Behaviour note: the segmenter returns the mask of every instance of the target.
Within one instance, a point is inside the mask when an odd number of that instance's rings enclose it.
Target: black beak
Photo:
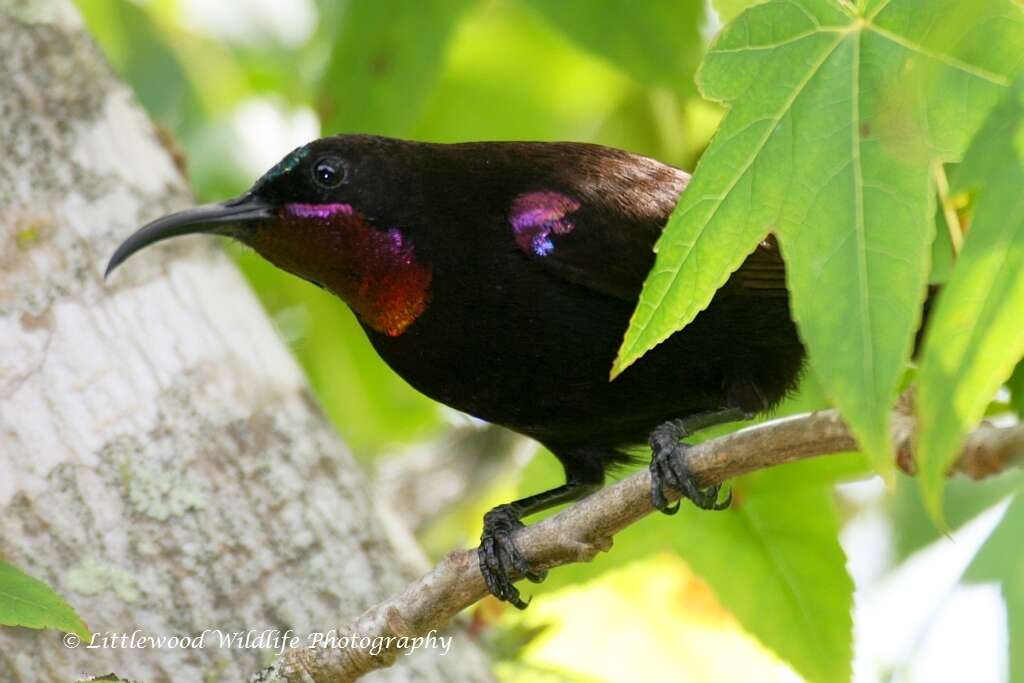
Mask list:
[[[172,237],[197,233],[220,233],[227,228],[237,226],[244,223],[264,220],[275,216],[276,212],[274,207],[248,193],[227,202],[196,207],[165,216],[146,225],[134,233],[119,246],[108,263],[104,277],[106,278],[112,271],[136,252],[152,244]]]

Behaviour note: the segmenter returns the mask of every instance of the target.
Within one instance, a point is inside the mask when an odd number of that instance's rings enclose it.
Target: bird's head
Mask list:
[[[180,235],[206,233],[228,236],[247,244],[277,266],[332,291],[348,302],[366,326],[389,336],[400,335],[425,309],[430,296],[431,268],[417,258],[416,246],[401,226],[389,224],[387,210],[409,163],[403,141],[367,136],[338,136],[320,139],[296,149],[267,172],[243,195],[224,202],[196,207],[159,218],[138,230],[117,248],[106,269],[107,275],[133,254],[154,243]]]

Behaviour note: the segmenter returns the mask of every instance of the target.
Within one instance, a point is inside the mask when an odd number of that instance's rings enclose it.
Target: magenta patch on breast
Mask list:
[[[379,229],[357,210],[345,203],[288,203],[281,208],[281,225],[254,233],[250,243],[270,260],[280,267],[323,286],[343,299],[367,326],[389,336],[400,336],[426,309],[430,297],[431,267],[417,260],[412,241],[398,229]]]
[[[570,215],[581,207],[579,201],[561,193],[549,191],[539,191],[520,195],[514,201],[510,210],[509,219],[518,246],[525,252],[539,256],[546,256],[554,250],[551,235],[563,235],[571,232],[575,225]]]

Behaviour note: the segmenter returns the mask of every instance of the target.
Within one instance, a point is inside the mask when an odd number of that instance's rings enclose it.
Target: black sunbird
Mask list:
[[[273,264],[332,292],[352,308],[378,354],[411,385],[435,400],[538,440],[563,463],[567,483],[487,512],[479,552],[481,570],[493,595],[525,608],[511,577],[517,573],[537,582],[544,577],[519,554],[511,537],[525,516],[583,496],[601,486],[607,469],[630,460],[625,449],[647,441],[652,446],[653,506],[671,513],[662,486],[672,487],[703,508],[722,508],[717,487],[698,488],[687,470],[685,436],[694,430],[768,410],[794,387],[806,357],[790,314],[783,263],[775,240],[768,234],[691,324],[651,351],[614,382],[608,374],[654,256],[653,247],[689,178],[685,172],[647,157],[592,144],[524,142],[433,144],[359,135],[344,135],[316,140],[292,152],[237,199],[172,214],[143,227],[120,246],[109,262],[108,273],[139,249],[169,237],[201,232],[228,235],[250,246]]]

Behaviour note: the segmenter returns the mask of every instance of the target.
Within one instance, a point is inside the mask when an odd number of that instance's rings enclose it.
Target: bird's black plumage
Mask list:
[[[217,208],[166,218],[127,243],[112,259],[113,266],[146,244],[187,230],[234,235],[279,266],[338,294],[356,311],[379,355],[416,389],[445,404],[534,438],[548,447],[565,466],[567,486],[498,508],[487,515],[480,562],[493,594],[523,605],[507,576],[516,572],[538,580],[510,541],[521,516],[576,497],[601,484],[608,466],[625,461],[624,449],[649,440],[654,448],[655,504],[666,509],[660,484],[674,485],[704,507],[714,507],[717,491],[699,491],[688,477],[678,441],[690,429],[766,409],[780,400],[796,381],[805,355],[788,310],[783,264],[775,241],[769,235],[690,325],[647,354],[614,382],[609,371],[654,256],[653,247],[690,176],[652,159],[606,147],[576,143],[502,143],[428,144],[368,136],[339,136],[318,140],[290,154],[242,197],[222,205],[225,214],[248,216],[243,221],[213,220]]]

